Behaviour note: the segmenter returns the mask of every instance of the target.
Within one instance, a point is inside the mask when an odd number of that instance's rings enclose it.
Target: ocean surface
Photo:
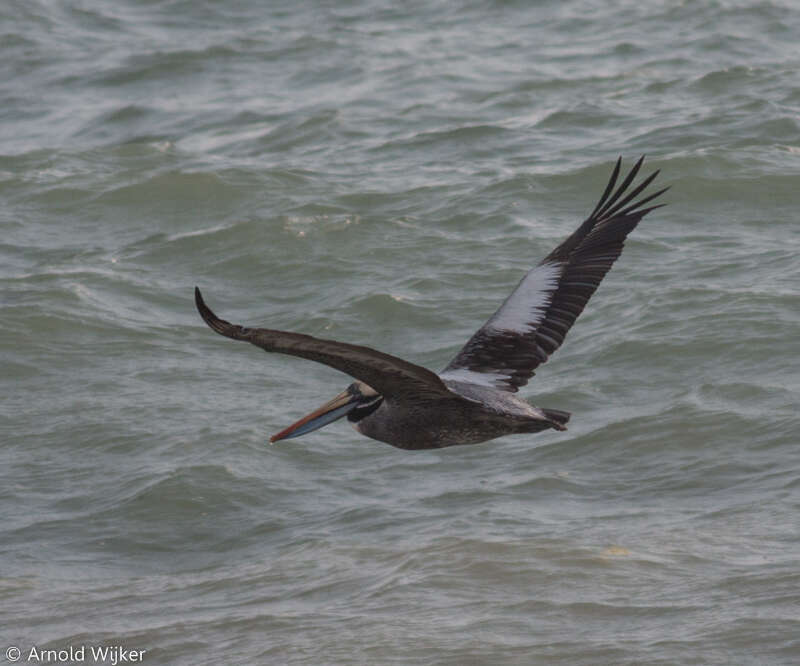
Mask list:
[[[787,1],[376,2],[5,0],[0,5],[0,656],[19,663],[108,663],[89,649],[137,650],[145,664],[568,664],[799,664],[800,646],[800,4]],[[329,368],[221,338],[202,324],[192,301],[195,284],[224,319],[369,345],[439,371],[533,266],[591,212],[619,155],[628,167],[643,153],[669,205],[647,216],[561,348],[520,394],[535,404],[573,412],[569,429],[434,451],[407,452],[361,437],[344,420],[296,440],[269,445],[268,437],[343,390],[351,380]]]

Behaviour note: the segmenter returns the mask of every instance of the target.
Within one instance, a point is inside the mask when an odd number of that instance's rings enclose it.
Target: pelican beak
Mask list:
[[[356,407],[357,407],[362,396],[351,387],[321,407],[270,438],[270,443],[285,439],[295,438],[318,429],[343,417]]]

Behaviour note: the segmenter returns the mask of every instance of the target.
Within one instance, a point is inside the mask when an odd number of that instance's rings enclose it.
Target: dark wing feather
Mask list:
[[[221,335],[237,340],[247,341],[267,351],[296,356],[328,365],[368,384],[386,399],[407,402],[446,398],[457,398],[446,387],[438,376],[429,370],[396,357],[366,347],[312,337],[304,334],[259,328],[248,328],[233,324],[218,318],[206,305],[198,288],[195,287],[195,300],[198,311],[208,326]]]
[[[643,161],[642,156],[618,188],[614,190],[621,166],[621,158],[617,161],[606,189],[590,216],[536,267],[529,272],[496,313],[472,337],[442,373],[442,378],[486,384],[513,393],[526,384],[538,366],[546,361],[561,345],[567,333],[604,277],[620,254],[626,237],[646,214],[661,206],[641,207],[665,192],[665,188],[632,203],[658,175],[658,171],[650,175],[630,192],[626,192],[638,173]]]

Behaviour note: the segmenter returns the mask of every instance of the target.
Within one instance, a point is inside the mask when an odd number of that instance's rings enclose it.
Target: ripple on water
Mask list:
[[[792,663],[796,661],[798,432],[797,182],[798,15],[780,4],[672,4],[668,7],[505,3],[389,9],[367,2],[324,8],[181,2],[114,7],[89,0],[77,8],[24,3],[1,9],[5,108],[1,118],[0,382],[4,382],[0,424],[0,521],[3,549],[0,620],[10,643],[53,647],[103,643],[145,648],[156,663],[388,663]],[[573,413],[568,431],[429,452],[403,452],[360,437],[343,421],[300,440],[268,446],[268,437],[340,390],[350,380],[321,365],[275,356],[216,337],[195,314],[191,293],[197,283],[223,317],[370,345],[439,369],[533,266],[590,211],[618,154],[628,163],[643,153],[669,190],[668,205],[645,219],[563,346],[519,395]]]

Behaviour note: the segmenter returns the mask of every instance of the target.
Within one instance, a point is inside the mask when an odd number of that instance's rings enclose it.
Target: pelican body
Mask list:
[[[207,325],[222,336],[252,343],[266,351],[293,355],[328,365],[357,379],[346,390],[315,411],[270,438],[274,441],[301,436],[346,416],[359,433],[402,449],[427,449],[482,442],[506,435],[533,433],[549,429],[564,431],[571,414],[560,410],[535,407],[515,395],[557,348],[620,253],[626,238],[646,214],[664,204],[643,207],[668,189],[663,189],[635,201],[658,175],[658,170],[628,191],[643,163],[643,156],[615,190],[622,163],[618,159],[604,192],[594,210],[578,229],[526,274],[508,298],[439,374],[394,356],[370,348],[297,333],[236,325],[218,318],[205,303],[199,289],[195,288],[196,307]]]

